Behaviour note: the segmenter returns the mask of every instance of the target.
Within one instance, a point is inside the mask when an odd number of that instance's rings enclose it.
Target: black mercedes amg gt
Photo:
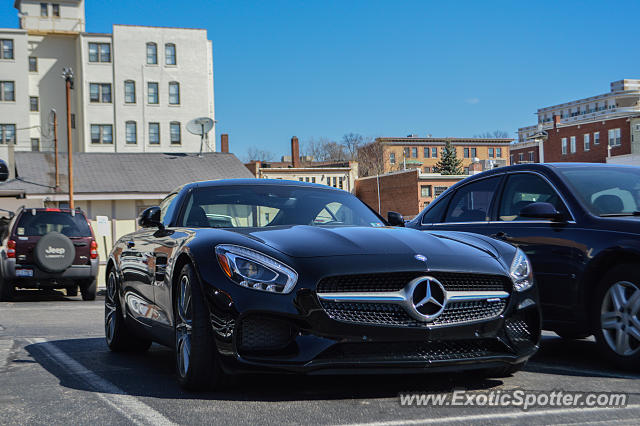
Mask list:
[[[185,184],[165,198],[159,207],[150,207],[139,216],[140,230],[120,238],[112,249],[106,270],[105,327],[107,345],[114,351],[146,350],[153,341],[175,348],[178,380],[186,388],[199,389],[216,385],[224,374],[268,370],[286,372],[411,372],[479,370],[487,376],[505,376],[518,370],[538,350],[540,323],[537,291],[526,254],[511,245],[478,235],[452,232],[427,232],[393,227],[354,196],[342,190],[314,184],[277,180],[225,180]]]

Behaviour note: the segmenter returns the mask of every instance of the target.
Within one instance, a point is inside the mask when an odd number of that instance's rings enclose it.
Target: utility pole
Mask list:
[[[67,137],[68,159],[68,175],[69,197],[69,208],[74,210],[73,185],[73,175],[72,152],[72,134],[71,123],[70,100],[70,91],[73,87],[73,72],[71,68],[63,68],[62,78],[65,80],[66,92],[67,124]]]
[[[53,115],[53,127],[54,137],[55,159],[55,191],[58,192],[60,187],[59,178],[59,172],[58,153],[58,149],[57,126],[57,112],[54,108],[51,111]]]

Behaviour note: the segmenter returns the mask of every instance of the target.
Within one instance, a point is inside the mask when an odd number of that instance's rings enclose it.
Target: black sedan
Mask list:
[[[146,350],[153,341],[175,348],[178,380],[185,388],[202,388],[217,384],[224,373],[270,370],[285,372],[414,372],[479,369],[488,375],[508,375],[520,368],[537,349],[541,325],[536,292],[527,255],[510,245],[486,237],[447,232],[422,233],[414,230],[389,227],[383,219],[348,192],[319,185],[285,181],[253,180],[231,180],[193,183],[179,188],[157,206],[145,210],[139,219],[141,229],[118,240],[111,252],[106,272],[105,324],[106,340],[112,350]]]
[[[453,186],[406,225],[412,228],[431,231],[449,230],[473,232],[494,237],[520,247],[531,259],[536,283],[539,287],[543,318],[543,327],[567,338],[582,338],[594,334],[601,352],[617,365],[629,368],[640,367],[640,181],[640,168],[616,165],[555,163],[520,165],[500,168],[473,176]]]

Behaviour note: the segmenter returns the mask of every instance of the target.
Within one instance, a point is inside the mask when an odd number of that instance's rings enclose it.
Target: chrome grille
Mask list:
[[[507,276],[429,271],[415,271],[411,272],[401,272],[370,274],[344,275],[323,278],[317,285],[317,293],[349,292],[374,292],[397,291],[405,287],[412,279],[426,275],[432,276],[441,282],[447,291],[505,291],[510,292],[512,285]]]
[[[451,325],[491,319],[499,316],[504,310],[508,301],[504,299],[493,301],[480,301],[454,302],[447,304],[442,314],[433,321],[428,323],[418,321],[409,316],[401,306],[390,304],[366,303],[349,303],[322,301],[322,306],[330,318],[337,320],[351,323],[390,326],[421,327]]]

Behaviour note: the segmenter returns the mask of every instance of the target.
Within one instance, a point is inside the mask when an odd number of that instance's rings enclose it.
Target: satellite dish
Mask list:
[[[0,182],[6,181],[8,179],[9,175],[9,169],[6,162],[4,160],[0,160]]]
[[[188,131],[193,134],[202,136],[209,132],[213,128],[214,122],[211,118],[205,117],[201,117],[189,121],[186,126]]]
[[[189,121],[186,126],[187,129],[190,133],[201,136],[201,144],[199,156],[201,156],[205,140],[208,140],[208,133],[213,127],[215,121],[208,117],[199,117],[201,118],[196,118]]]

